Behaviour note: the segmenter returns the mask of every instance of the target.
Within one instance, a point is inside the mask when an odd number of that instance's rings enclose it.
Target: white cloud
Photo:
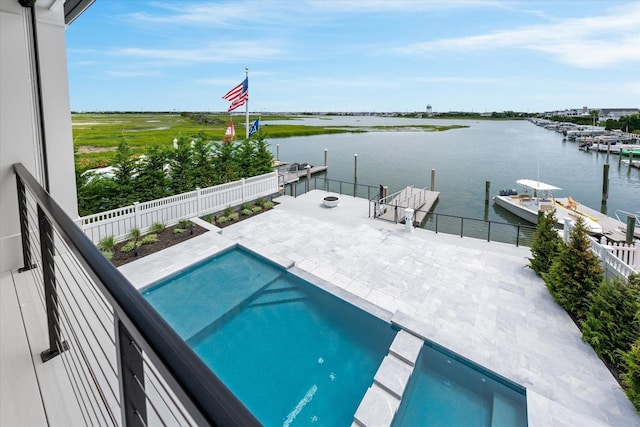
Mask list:
[[[188,65],[196,63],[230,63],[242,60],[264,60],[276,58],[283,55],[283,51],[277,47],[273,47],[273,43],[264,43],[264,41],[229,41],[229,42],[210,44],[206,47],[195,49],[152,49],[132,47],[117,49],[110,52],[112,55],[121,56],[134,57],[140,59],[146,59],[159,60],[173,63],[176,65]]]
[[[442,39],[412,44],[394,49],[395,52],[407,55],[420,55],[442,51],[455,51],[462,52],[505,49],[529,50],[546,53],[559,62],[581,68],[603,68],[626,62],[640,62],[640,5],[615,14],[584,18],[575,18],[549,24],[528,26],[512,30],[496,31],[488,34],[457,38]]]

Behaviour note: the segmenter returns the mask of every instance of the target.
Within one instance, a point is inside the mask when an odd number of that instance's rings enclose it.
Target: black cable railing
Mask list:
[[[534,225],[515,224],[436,213],[432,211],[416,210],[414,214],[414,219],[420,212],[423,217],[419,224],[414,222],[415,226],[436,232],[480,239],[530,247],[536,229]],[[392,221],[397,223],[405,221],[405,210],[409,207],[395,202],[393,204],[387,203],[381,198],[382,188],[369,185],[330,179],[325,176],[312,176],[308,182],[306,179],[288,184],[285,189],[285,193],[296,197],[312,190],[320,190],[357,197],[369,199],[369,217],[381,218],[380,213],[384,210],[392,210],[395,214]],[[393,195],[386,197],[391,200]]]
[[[32,273],[42,307],[46,311],[49,346],[42,354],[43,361],[60,357],[63,370],[68,379],[66,399],[75,399],[79,420],[85,425],[123,425],[128,426],[165,425],[261,425],[254,416],[226,387],[118,270],[107,260],[21,163],[15,165],[20,223],[22,235],[23,268],[19,271]]]

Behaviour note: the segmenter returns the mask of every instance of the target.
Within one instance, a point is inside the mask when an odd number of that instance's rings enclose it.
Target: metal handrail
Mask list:
[[[497,226],[505,226],[515,229],[515,245],[520,247],[520,237],[521,231],[526,231],[531,233],[535,233],[536,227],[532,225],[513,224],[504,222],[465,217],[446,214],[437,213],[433,211],[421,210],[416,210],[415,215],[419,212],[424,213],[425,217],[424,221],[431,217],[435,217],[435,227],[434,231],[437,233],[441,231],[439,218],[442,217],[455,219],[460,221],[460,226],[458,234],[461,237],[465,237],[465,221],[470,222],[480,222],[487,225],[487,229],[486,238],[488,242],[492,241],[491,236],[492,225]],[[373,214],[375,218],[379,218],[378,213],[384,207],[394,210],[395,213],[393,222],[397,223],[404,220],[404,216],[398,213],[410,207],[401,205],[397,203],[391,204],[383,202],[377,198],[369,199],[369,215],[371,218],[371,205],[373,205]],[[467,234],[466,237],[473,237]],[[392,196],[389,196],[385,199],[388,199]]]
[[[77,260],[81,264],[102,294],[113,307],[115,327],[143,351],[198,425],[261,425],[254,416],[204,363],[130,283],[99,251],[82,231],[21,163],[12,165],[18,181],[18,198],[22,197],[19,187],[28,188],[44,216],[66,243]],[[127,389],[126,380],[119,376],[120,388],[125,395]],[[121,396],[124,405],[131,396]],[[23,253],[23,260],[31,260],[30,256]],[[30,269],[33,265],[25,265],[23,269]]]

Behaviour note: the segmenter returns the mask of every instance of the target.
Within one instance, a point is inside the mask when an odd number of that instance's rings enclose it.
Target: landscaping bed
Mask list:
[[[99,248],[112,263],[117,267],[185,241],[209,231],[207,229],[185,220],[171,227],[165,227],[161,224],[154,224],[151,232],[142,236],[137,229],[132,230],[126,241],[114,243],[112,237],[105,238],[98,244]],[[242,206],[235,209],[229,208],[216,214],[205,215],[202,219],[220,228],[224,228],[241,221],[270,210],[276,203],[260,199],[252,203],[246,203]]]

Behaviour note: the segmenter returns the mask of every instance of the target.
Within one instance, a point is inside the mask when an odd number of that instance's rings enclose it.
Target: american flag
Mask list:
[[[225,94],[222,98],[227,100],[231,102],[229,107],[228,112],[230,112],[241,106],[245,104],[249,97],[248,90],[248,78],[245,78],[243,82],[238,85]]]

